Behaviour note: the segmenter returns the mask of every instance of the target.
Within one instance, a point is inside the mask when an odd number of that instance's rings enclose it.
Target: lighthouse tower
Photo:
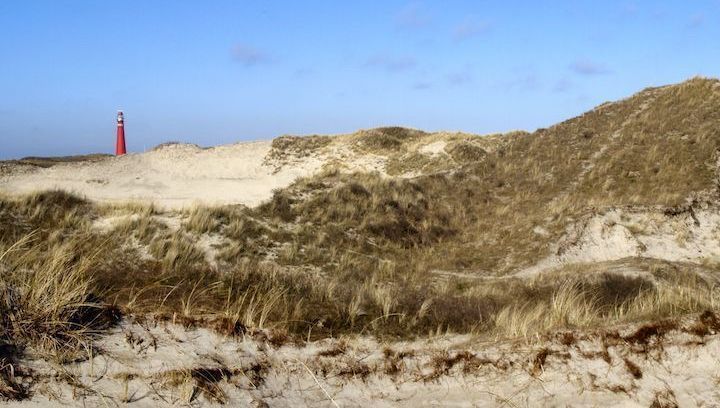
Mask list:
[[[126,148],[124,128],[124,117],[122,111],[118,111],[117,118],[117,131],[116,148],[115,152],[116,156],[118,156],[126,154]]]

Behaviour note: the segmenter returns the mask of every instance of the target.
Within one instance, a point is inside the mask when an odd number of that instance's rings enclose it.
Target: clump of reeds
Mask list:
[[[30,235],[2,251],[0,255],[0,264],[4,267],[0,283],[0,341],[5,341],[19,348],[32,347],[60,360],[74,359],[92,349],[91,340],[94,335],[116,323],[121,315],[117,310],[103,303],[93,291],[93,279],[88,269],[91,264],[90,259],[78,259],[71,244],[59,244],[46,249],[32,241],[34,236]]]

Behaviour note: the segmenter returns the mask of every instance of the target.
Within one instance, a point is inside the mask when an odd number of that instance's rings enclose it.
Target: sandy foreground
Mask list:
[[[380,343],[370,338],[329,339],[302,344],[282,344],[268,332],[260,331],[236,337],[226,337],[204,328],[186,328],[167,322],[134,322],[127,320],[99,341],[93,355],[71,364],[54,364],[38,358],[24,360],[20,366],[32,378],[35,395],[30,401],[8,403],[8,407],[51,406],[112,406],[127,405],[139,407],[172,406],[200,406],[224,403],[230,406],[283,407],[314,406],[452,406],[456,407],[611,406],[631,407],[716,406],[720,400],[720,337],[700,321],[707,321],[707,315],[670,327],[657,326],[629,327],[588,334],[562,332],[548,338],[525,341],[482,342],[469,336],[442,336],[420,341]]]

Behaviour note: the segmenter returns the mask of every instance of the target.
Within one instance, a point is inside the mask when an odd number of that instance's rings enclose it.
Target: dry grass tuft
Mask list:
[[[467,374],[476,370],[482,365],[487,364],[494,364],[489,360],[478,358],[474,353],[464,350],[466,351],[457,351],[452,353],[447,351],[439,353],[432,357],[430,364],[433,371],[424,377],[424,381],[436,380],[441,377],[448,375],[455,366],[461,363],[463,364],[463,373]]]
[[[224,404],[228,401],[227,396],[220,386],[220,382],[229,380],[234,375],[232,371],[224,367],[214,368],[198,367],[193,369],[168,371],[160,374],[160,379],[166,387],[177,388],[181,389],[181,399],[186,403],[191,403],[196,400],[199,395],[204,396],[210,403]]]
[[[453,146],[448,149],[448,152],[453,159],[460,163],[468,163],[477,162],[485,158],[488,153],[484,149],[470,141],[463,141],[453,145]]]
[[[626,341],[633,344],[642,345],[648,345],[653,340],[660,341],[668,332],[679,329],[678,322],[671,320],[666,320],[647,324],[642,326],[633,333],[623,338]]]
[[[358,378],[364,380],[373,372],[369,365],[359,360],[351,359],[345,359],[342,364],[337,371],[336,375],[342,378]]]
[[[397,150],[401,148],[404,143],[418,137],[426,135],[426,133],[422,131],[400,127],[383,127],[362,131],[358,133],[361,148],[376,152],[385,152],[389,150]]]
[[[78,259],[70,244],[54,246],[48,253],[35,246],[26,247],[33,239],[32,235],[5,250],[0,257],[0,263],[11,254],[17,252],[9,268],[4,272],[0,287],[0,339],[21,346],[32,346],[49,353],[60,360],[75,359],[89,349],[93,335],[119,322],[120,314],[118,310],[102,303],[92,290],[93,286],[88,270],[91,263],[86,259]]]
[[[346,341],[340,340],[332,345],[330,348],[318,352],[318,356],[323,357],[336,357],[340,355],[345,354],[348,346]]]
[[[16,357],[19,353],[13,345],[3,344],[0,339],[0,401],[16,401],[23,400],[29,397],[29,387],[21,382],[18,377],[28,375],[19,368]]]
[[[692,334],[702,337],[718,333],[720,330],[720,320],[716,314],[710,310],[706,310],[699,316],[697,320],[688,330]]]
[[[314,135],[301,137],[295,136],[283,136],[273,139],[272,144],[272,149],[266,159],[278,160],[282,161],[291,158],[301,158],[306,157],[326,146],[332,142],[332,138],[328,136],[320,136]]]
[[[548,356],[553,353],[547,348],[543,348],[538,351],[531,361],[530,373],[534,376],[538,376],[543,372],[545,363],[546,363]]]
[[[395,351],[388,347],[383,350],[384,362],[384,373],[393,377],[398,375],[403,372],[405,368],[405,364],[404,359],[415,356],[415,352],[413,350],[399,351]]]
[[[564,327],[588,327],[595,323],[599,316],[597,304],[595,300],[584,295],[576,282],[568,280],[561,284],[547,300],[539,299],[532,302],[514,303],[506,307],[498,313],[495,323],[497,330],[502,333],[514,337],[526,337],[531,334],[548,331]]]
[[[652,402],[649,408],[679,408],[679,405],[673,391],[669,389],[656,392],[656,393]]]

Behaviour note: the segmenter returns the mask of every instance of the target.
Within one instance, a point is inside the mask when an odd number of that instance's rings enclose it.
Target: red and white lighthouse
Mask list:
[[[117,118],[117,130],[116,149],[115,153],[117,157],[118,156],[126,154],[126,148],[124,128],[124,117],[122,111],[118,111]]]

